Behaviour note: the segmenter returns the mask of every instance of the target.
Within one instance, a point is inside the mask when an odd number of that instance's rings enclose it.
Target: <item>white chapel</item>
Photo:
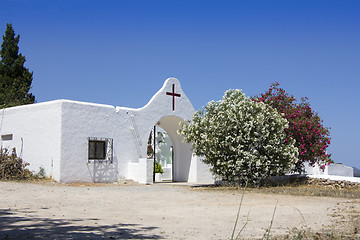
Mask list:
[[[183,91],[179,82],[176,78],[169,78],[145,106],[137,109],[67,100],[58,100],[8,108],[0,110],[1,120],[0,131],[2,148],[16,149],[17,155],[30,164],[29,169],[37,173],[43,167],[46,175],[59,182],[115,182],[122,178],[129,179],[145,184],[152,184],[154,180],[154,158],[148,156],[149,138],[153,132],[155,140],[156,128],[166,133],[171,150],[171,158],[163,168],[167,181],[202,183],[213,183],[214,181],[208,166],[203,163],[200,158],[192,153],[191,145],[183,142],[183,137],[177,133],[180,123],[191,119],[195,111],[190,101]]]

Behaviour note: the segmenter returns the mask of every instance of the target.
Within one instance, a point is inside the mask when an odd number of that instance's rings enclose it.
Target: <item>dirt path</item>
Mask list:
[[[162,184],[148,185],[133,185],[71,186],[50,183],[42,184],[7,182],[0,182],[0,239],[230,239],[241,195],[241,192],[199,190],[184,186]],[[244,238],[262,237],[269,226],[276,203],[278,202],[271,234],[283,234],[295,227],[306,227],[316,231],[320,230],[329,226],[340,219],[347,220],[346,212],[341,210],[347,207],[360,209],[360,201],[343,199],[262,194],[250,193],[245,193],[239,226],[243,225],[249,212],[249,222],[242,234]]]

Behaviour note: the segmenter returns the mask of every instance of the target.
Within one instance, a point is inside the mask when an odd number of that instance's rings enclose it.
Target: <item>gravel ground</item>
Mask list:
[[[230,239],[241,197],[241,191],[216,191],[175,184],[138,185],[134,184],[77,184],[69,185],[46,182],[37,183],[0,182],[0,239],[152,239]],[[241,235],[245,239],[262,237],[270,224],[276,203],[277,205],[271,235],[285,234],[295,227],[299,229],[302,227],[316,231],[330,228],[336,231],[333,224],[348,221],[349,213],[343,209],[360,209],[360,201],[347,199],[319,197],[276,195],[247,192],[244,197],[239,219],[238,230],[243,226],[249,213],[248,223]]]

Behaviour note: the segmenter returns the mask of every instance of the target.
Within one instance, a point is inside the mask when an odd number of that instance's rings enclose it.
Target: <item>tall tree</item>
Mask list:
[[[29,71],[29,69],[24,66],[26,59],[21,53],[19,55],[19,49],[18,45],[20,36],[19,35],[15,36],[15,33],[12,24],[8,23],[7,26],[1,47],[0,54],[1,58],[0,63],[0,108],[8,107],[26,104],[30,104],[35,102],[35,98],[33,94],[28,91],[32,88],[31,87],[33,77],[33,73]]]

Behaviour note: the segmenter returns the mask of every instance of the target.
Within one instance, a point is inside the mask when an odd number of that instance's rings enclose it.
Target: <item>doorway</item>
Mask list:
[[[154,182],[173,182],[173,170],[174,148],[172,142],[168,134],[164,129],[159,126],[155,125],[149,136],[148,143],[148,149],[147,154],[148,158],[152,158],[154,161],[153,174],[153,178]]]
[[[180,123],[185,123],[184,120],[176,116],[166,116],[157,121],[155,125],[156,126],[149,130],[148,141],[147,157],[155,160],[154,163],[154,168],[158,167],[157,163],[161,164],[163,172],[162,180],[166,181],[181,182],[187,182],[189,178],[190,166],[192,155],[191,145],[183,141],[183,137],[177,132],[180,127]],[[161,140],[165,142],[157,143]],[[154,150],[158,153],[153,154]]]

